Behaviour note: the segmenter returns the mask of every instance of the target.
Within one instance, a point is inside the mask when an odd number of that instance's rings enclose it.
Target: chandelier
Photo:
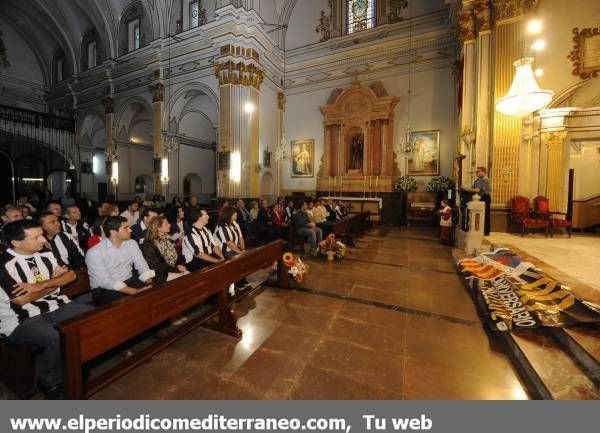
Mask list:
[[[289,156],[289,152],[288,147],[286,143],[285,135],[283,135],[281,141],[275,150],[274,155],[276,161],[285,161],[287,160]]]
[[[516,70],[514,78],[509,91],[507,95],[497,101],[496,105],[496,109],[504,114],[519,117],[523,117],[547,106],[551,101],[553,97],[553,92],[549,90],[541,90],[533,74],[532,67],[533,58],[529,57],[525,57],[514,62]]]
[[[408,81],[407,104],[407,126],[406,124],[403,152],[404,156],[408,158],[415,152],[415,144],[412,138],[412,131],[410,125],[410,108],[411,104],[412,82],[412,59],[413,61],[412,52],[412,1],[409,5],[409,17],[410,21],[409,26],[409,47],[408,52],[409,56],[408,69]],[[400,140],[401,144],[402,146],[402,140]]]
[[[105,152],[106,157],[106,161],[113,162],[118,160],[118,146],[116,138],[115,129],[113,125],[112,130],[112,138],[111,143],[109,143]]]
[[[162,138],[162,148],[165,153],[168,154],[178,149],[179,145],[179,142],[176,136],[172,134],[165,132],[164,131]]]

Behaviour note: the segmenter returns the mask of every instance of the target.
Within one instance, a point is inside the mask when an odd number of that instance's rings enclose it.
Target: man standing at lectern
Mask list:
[[[487,175],[487,171],[485,167],[477,167],[475,173],[477,177],[473,184],[473,188],[463,188],[464,191],[472,193],[476,193],[480,195],[482,200],[485,204],[485,213],[484,236],[490,236],[490,218],[491,196],[492,189],[491,188],[491,183]]]

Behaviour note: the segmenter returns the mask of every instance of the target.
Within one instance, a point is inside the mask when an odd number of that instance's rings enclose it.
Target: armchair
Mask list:
[[[544,229],[545,236],[547,237],[550,224],[548,220],[541,218],[537,218],[531,215],[529,207],[529,198],[521,196],[517,196],[511,199],[511,222],[510,226],[511,234],[513,224],[521,225],[522,229],[521,234],[523,237],[527,229],[528,233],[532,229]]]
[[[548,221],[550,225],[550,229],[551,237],[553,237],[554,229],[555,227],[560,228],[564,228],[568,231],[569,238],[571,238],[572,228],[572,219],[570,214],[550,211],[549,200],[547,197],[539,196],[534,198],[534,212],[537,217],[542,218]],[[562,218],[556,217],[554,215],[559,215],[563,216]]]

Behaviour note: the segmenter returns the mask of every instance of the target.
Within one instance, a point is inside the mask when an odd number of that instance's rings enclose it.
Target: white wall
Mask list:
[[[598,149],[600,148],[600,140],[593,142],[586,142],[581,152],[576,155],[571,154],[570,163],[570,168],[574,170],[574,200],[585,200],[600,195],[600,153]]]
[[[452,73],[449,68],[414,73],[412,77],[412,93],[410,107],[410,125],[413,131],[440,130],[440,175],[451,176],[453,171],[454,127],[454,89]],[[323,117],[318,108],[326,103],[334,87],[331,88],[288,96],[286,108],[286,140],[315,139],[315,173],[317,173],[323,152],[324,138]],[[395,109],[394,128],[394,144],[405,132],[408,115],[407,93],[408,87],[408,76],[404,75],[399,77],[389,78],[381,80],[389,95],[398,97],[401,99]],[[283,188],[287,190],[314,190],[316,186],[316,178],[290,178],[289,161],[283,166]],[[417,181],[423,184],[429,180],[429,176],[418,176]],[[401,156],[399,170],[405,174],[405,161]]]

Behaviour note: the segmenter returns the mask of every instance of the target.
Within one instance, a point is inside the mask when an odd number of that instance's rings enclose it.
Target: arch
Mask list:
[[[129,50],[129,30],[128,26],[131,21],[139,19],[140,39],[139,49],[149,44],[154,38],[153,24],[150,13],[149,13],[141,0],[135,0],[126,7],[121,14],[119,21],[117,38],[118,48],[118,55],[124,55],[133,50]]]
[[[184,197],[190,197],[190,196],[202,194],[203,190],[203,186],[201,177],[195,173],[189,173],[184,176],[183,181],[183,187]]]
[[[188,102],[196,96],[206,95],[215,108],[214,113],[216,114],[210,118],[214,119],[212,122],[214,126],[218,125],[218,114],[220,109],[218,96],[212,88],[205,84],[196,82],[186,84],[173,93],[166,102],[167,111],[165,109],[163,120],[163,125],[168,125],[171,118],[180,118],[183,111]],[[174,116],[173,113],[178,106],[182,106],[178,112],[180,116]]]
[[[274,186],[274,181],[272,173],[268,171],[264,173],[263,174],[261,180],[261,195],[264,196],[273,196],[275,195]]]
[[[84,33],[81,38],[80,53],[80,70],[85,71],[93,67],[100,65],[106,57],[104,43],[97,31],[95,27],[89,27]],[[93,42],[96,44],[94,65],[90,67],[89,60],[88,45]]]
[[[115,116],[116,139],[129,140],[131,137],[131,130],[135,123],[143,120],[151,123],[152,119],[152,108],[149,102],[141,96],[134,96],[121,102]],[[151,133],[151,124],[148,133]]]
[[[48,189],[51,193],[53,199],[57,199],[64,196],[67,192],[72,195],[74,182],[74,177],[72,172],[67,170],[61,169],[54,169],[47,173],[45,177],[45,181]]]
[[[134,188],[135,194],[142,194],[144,198],[150,195],[154,194],[154,181],[153,177],[147,174],[141,174],[136,177],[134,183]]]

